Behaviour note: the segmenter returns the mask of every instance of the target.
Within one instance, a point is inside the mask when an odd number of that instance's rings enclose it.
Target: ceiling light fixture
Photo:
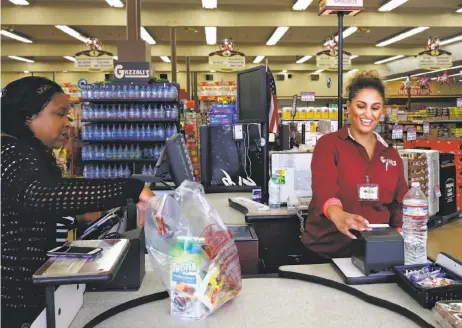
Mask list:
[[[357,31],[358,31],[358,27],[350,27],[346,29],[345,29],[342,34],[343,39],[344,39],[351,35]],[[335,36],[335,41],[339,42],[338,41],[338,35]],[[328,42],[325,42],[324,45],[326,47]]]
[[[14,33],[7,31],[2,29],[0,33],[0,34],[13,39],[26,43],[32,43],[33,41],[31,40]]]
[[[27,71],[24,71],[25,74],[29,74],[30,72],[26,70]]]
[[[122,8],[124,7],[124,4],[120,1],[122,0],[106,0],[106,1],[111,7]]]
[[[348,74],[352,74],[357,72],[360,70],[356,69],[351,69],[353,70],[348,71]]]
[[[215,45],[217,42],[217,27],[205,27],[206,41],[207,44],[210,45]]]
[[[118,56],[113,56],[113,59],[117,61],[118,60]]]
[[[270,46],[274,45],[281,39],[284,34],[288,31],[289,27],[277,27],[275,31],[266,44]]]
[[[266,57],[264,56],[256,56],[253,62],[254,63],[259,63]]]
[[[283,71],[282,69],[282,73],[287,73],[287,70],[284,69]]]
[[[462,13],[462,8],[461,8],[457,10],[456,9],[456,13]]]
[[[74,57],[70,56],[63,56],[64,58],[70,61],[76,62],[76,59]]]
[[[319,74],[323,72],[325,70],[322,69],[318,69],[320,70],[317,70],[313,73],[311,74]]]
[[[424,31],[428,29],[430,27],[417,27],[410,30],[400,34],[387,40],[381,42],[376,45],[378,47],[383,47],[402,40],[409,37]]]
[[[385,4],[378,9],[378,11],[384,12],[385,11],[391,11],[407,2],[409,0],[391,0]]]
[[[140,35],[143,40],[149,44],[153,45],[157,43],[156,42],[146,29],[146,28],[142,26],[140,29]]]
[[[206,9],[216,9],[217,7],[217,0],[202,0],[202,7]]]
[[[29,5],[29,2],[25,0],[8,0],[12,3],[16,5]]]
[[[63,71],[63,73],[68,73],[68,71]]]
[[[210,70],[211,73],[215,73],[217,71],[213,70]]]
[[[460,66],[455,66],[445,69],[441,69],[427,72],[419,73],[411,75],[411,77],[415,77],[425,75],[427,75],[444,71],[456,69],[462,68],[462,65],[458,65]],[[399,80],[407,78],[407,76],[401,76],[403,77],[399,77],[391,79],[386,80],[383,82],[387,82]]]
[[[75,30],[65,25],[55,25],[55,27],[59,29],[63,32],[85,43],[87,43],[89,38],[85,36],[84,36]]]
[[[462,35],[457,36],[453,37],[440,41],[440,45],[445,45],[459,41],[461,41],[462,39]]]
[[[299,0],[293,5],[292,9],[298,11],[306,10],[308,6],[312,3],[313,0]]]
[[[35,61],[30,59],[18,56],[8,56],[9,58],[14,59],[19,61],[23,61],[29,63],[35,63]]]
[[[303,63],[307,61],[313,57],[314,56],[310,56],[309,55],[305,56],[297,60],[296,63],[299,64]]]
[[[351,59],[352,60],[359,57],[359,55],[353,55],[350,57]]]
[[[170,63],[171,61],[169,57],[167,56],[160,56],[161,60],[167,63]]]
[[[381,64],[396,60],[404,57],[404,55],[398,55],[396,56],[390,57],[385,59],[374,62],[374,64]]]

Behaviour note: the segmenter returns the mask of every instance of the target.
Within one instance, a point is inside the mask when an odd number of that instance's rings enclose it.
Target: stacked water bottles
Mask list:
[[[82,158],[84,161],[101,160],[126,160],[149,159],[158,159],[163,148],[162,146],[158,144],[154,146],[140,147],[140,144],[132,145],[121,145],[86,145],[82,147]]]
[[[129,104],[103,104],[85,103],[82,108],[82,121],[113,120],[121,121],[138,120],[178,120],[178,108],[176,104],[161,103],[159,104],[137,104],[133,103]]]
[[[98,140],[165,140],[178,132],[176,124],[159,124],[156,123],[152,124],[100,124],[82,125],[82,139],[87,141]]]
[[[108,179],[125,178],[129,178],[131,175],[131,171],[127,164],[123,165],[85,165],[83,170],[83,174],[84,178],[91,179]]]
[[[136,99],[140,100],[176,101],[178,98],[178,90],[176,84],[164,83],[142,84],[144,85],[132,84],[109,83],[107,84],[92,84],[81,86],[81,93],[83,100],[119,100]]]

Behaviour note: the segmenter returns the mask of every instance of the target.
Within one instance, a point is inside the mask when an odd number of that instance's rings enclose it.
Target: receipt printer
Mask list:
[[[372,273],[376,273],[383,270],[388,270],[395,266],[404,265],[404,240],[400,233],[393,228],[389,227],[385,227],[381,228],[375,228],[370,231],[354,232],[358,240],[353,240],[352,249],[352,262],[361,272],[367,276]]]

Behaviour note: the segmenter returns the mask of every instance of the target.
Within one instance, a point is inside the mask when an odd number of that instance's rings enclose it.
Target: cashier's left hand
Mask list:
[[[368,227],[369,222],[366,219],[359,215],[349,213],[344,211],[341,207],[337,206],[332,206],[327,209],[328,217],[335,225],[339,231],[347,236],[352,239],[357,239],[349,230],[363,231],[370,230]]]

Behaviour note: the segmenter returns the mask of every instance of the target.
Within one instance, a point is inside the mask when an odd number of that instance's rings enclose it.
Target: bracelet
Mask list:
[[[327,209],[332,206],[338,206],[342,208],[343,210],[343,206],[341,200],[337,198],[329,198],[324,204],[322,210],[323,214],[329,219],[327,213]]]

